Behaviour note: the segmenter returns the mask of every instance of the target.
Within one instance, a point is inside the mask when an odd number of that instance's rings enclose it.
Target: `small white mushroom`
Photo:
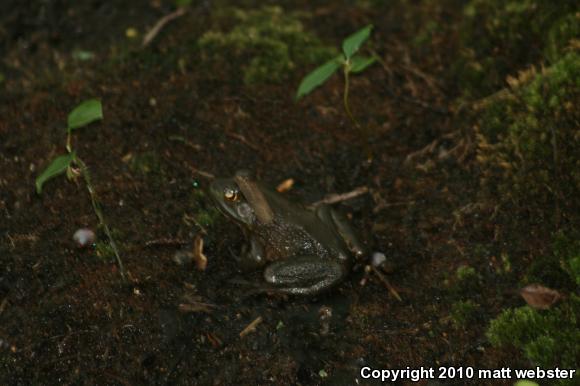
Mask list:
[[[76,230],[74,234],[73,235],[73,239],[79,248],[83,248],[89,246],[95,242],[96,236],[94,232],[91,229],[87,228],[81,228],[77,230]]]

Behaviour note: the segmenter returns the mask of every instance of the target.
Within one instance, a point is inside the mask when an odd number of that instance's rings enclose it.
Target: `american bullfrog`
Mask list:
[[[358,240],[344,215],[325,204],[319,206],[314,210],[309,210],[298,204],[292,203],[281,194],[265,187],[254,179],[248,172],[240,171],[232,178],[217,179],[210,185],[210,193],[220,211],[240,226],[249,242],[249,250],[240,257],[246,267],[263,270],[263,275],[267,284],[259,286],[259,292],[276,292],[303,295],[317,294],[334,286],[347,276],[354,262],[354,258],[364,255],[363,246]]]

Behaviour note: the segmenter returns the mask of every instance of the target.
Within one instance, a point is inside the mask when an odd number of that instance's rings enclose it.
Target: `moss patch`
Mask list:
[[[569,205],[575,194],[580,191],[580,154],[577,149],[580,144],[580,130],[578,126],[580,115],[577,104],[580,99],[580,54],[570,53],[553,66],[539,73],[532,71],[520,74],[519,78],[511,80],[511,88],[493,98],[484,105],[477,126],[479,133],[478,160],[483,171],[483,186],[496,188],[501,195],[523,205],[533,202],[548,216],[554,211],[555,205],[564,206]]]
[[[461,328],[466,327],[472,322],[476,319],[479,309],[479,305],[471,300],[466,300],[455,302],[452,306],[451,315],[451,319],[453,323],[456,328]]]
[[[217,19],[233,18],[235,27],[226,31],[219,27],[214,28],[203,35],[198,41],[202,54],[203,59],[209,65],[231,66],[231,63],[239,63],[241,68],[230,68],[233,73],[241,72],[245,83],[279,82],[288,79],[289,75],[296,67],[322,63],[336,55],[336,49],[322,44],[316,36],[304,30],[304,26],[300,20],[300,14],[296,12],[285,12],[278,6],[268,6],[257,10],[228,9],[217,15]]]
[[[451,291],[459,294],[472,293],[476,292],[480,288],[481,282],[481,277],[477,271],[473,267],[467,266],[461,266],[456,270],[456,274],[451,287]]]
[[[572,294],[570,299],[556,308],[545,311],[539,311],[526,306],[514,309],[504,310],[491,324],[487,332],[487,336],[493,346],[504,346],[509,345],[521,348],[525,356],[535,364],[548,368],[557,366],[573,369],[577,366],[580,356],[580,330],[578,324],[578,315],[580,315],[580,298]]]
[[[487,335],[491,343],[495,346],[503,346],[510,345],[521,349],[525,356],[534,363],[543,367],[552,367],[559,366],[567,368],[575,368],[580,358],[580,330],[578,324],[578,315],[580,315],[580,298],[574,294],[578,290],[579,279],[580,243],[576,234],[572,235],[559,232],[554,235],[553,248],[553,255],[546,257],[539,258],[530,266],[523,282],[538,282],[552,286],[560,290],[564,289],[570,293],[569,297],[556,307],[545,311],[535,310],[528,306],[504,310],[496,319],[491,322]],[[568,278],[564,272],[568,272]]]
[[[571,40],[578,37],[580,22],[577,16],[577,2],[570,0],[554,2],[543,0],[472,0],[464,7],[464,20],[459,29],[461,38],[460,45],[460,56],[455,69],[458,73],[464,92],[478,96],[489,94],[502,87],[506,76],[541,60],[545,57],[553,61],[559,60],[571,44]]]

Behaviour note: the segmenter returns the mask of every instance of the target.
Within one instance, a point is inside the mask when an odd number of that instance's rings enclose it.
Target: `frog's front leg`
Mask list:
[[[321,220],[327,224],[331,224],[345,242],[350,250],[355,254],[356,258],[360,258],[366,253],[364,245],[360,242],[348,220],[342,211],[335,209],[328,205],[324,204],[316,208],[316,214]]]
[[[286,260],[274,262],[267,267],[264,272],[264,277],[267,282],[272,285],[274,291],[291,294],[308,295],[319,293],[331,287],[339,282],[346,274],[344,266],[340,264],[338,260],[326,258],[322,258],[314,255],[304,255],[290,258]]]
[[[242,254],[240,261],[242,270],[247,271],[254,271],[264,266],[266,262],[265,256],[266,254],[265,250],[262,244],[254,237],[249,237],[250,242],[249,246],[248,246],[242,250]]]

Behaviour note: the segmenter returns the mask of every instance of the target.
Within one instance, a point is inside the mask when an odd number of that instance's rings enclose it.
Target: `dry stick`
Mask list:
[[[410,205],[415,203],[417,201],[413,200],[409,200],[411,201],[403,201],[395,202],[380,204],[374,207],[372,211],[374,215],[375,214],[383,210],[391,207],[400,206]]]
[[[82,176],[85,180],[86,185],[90,196],[92,205],[95,213],[99,221],[99,225],[103,227],[103,228],[115,255],[116,259],[123,281],[126,281],[126,277],[125,270],[116,245],[111,232],[105,220],[97,200],[95,192],[93,188],[87,166],[82,160],[75,155],[74,160],[80,167]]]
[[[403,95],[397,95],[388,88],[383,89],[391,96],[396,99],[420,106],[420,107],[440,113],[448,113],[445,109],[438,108],[424,101],[414,98],[407,97]],[[440,87],[434,79],[426,74],[417,69],[413,69],[412,67],[406,66],[405,69],[421,78],[433,88],[439,89]],[[375,50],[370,50],[371,54],[376,57],[377,60],[381,65],[387,74],[391,77],[393,72],[389,67],[385,61],[378,54]]]
[[[187,244],[187,242],[181,239],[171,238],[157,238],[159,239],[155,239],[147,241],[144,244],[145,248],[146,247],[169,246],[181,246]]]
[[[142,43],[143,48],[150,44],[152,40],[156,37],[163,27],[171,21],[178,18],[186,13],[186,8],[180,7],[175,11],[161,18],[155,25],[144,37]]]
[[[214,305],[209,303],[198,302],[195,302],[191,303],[183,303],[179,304],[178,309],[180,312],[185,313],[192,313],[201,312],[209,314],[213,311],[213,309],[217,308],[218,307]]]
[[[259,153],[261,151],[260,147],[247,140],[243,135],[227,131],[226,130],[226,135],[230,137],[238,140],[252,149]]]
[[[346,193],[329,195],[323,199],[316,202],[310,205],[309,207],[313,208],[318,206],[322,204],[333,204],[351,199],[370,192],[367,186],[362,186],[355,189],[351,191]]]
[[[246,335],[254,331],[257,326],[263,321],[263,318],[260,316],[257,318],[245,327],[239,334],[240,338],[242,338]]]
[[[371,266],[371,268],[373,272],[379,279],[389,291],[397,300],[402,302],[402,299],[398,293],[395,289],[378,269],[373,266]]]
[[[208,172],[198,169],[192,167],[187,164],[184,165],[194,174],[197,174],[201,176],[202,177],[212,180],[215,179],[215,175],[212,174]]]

